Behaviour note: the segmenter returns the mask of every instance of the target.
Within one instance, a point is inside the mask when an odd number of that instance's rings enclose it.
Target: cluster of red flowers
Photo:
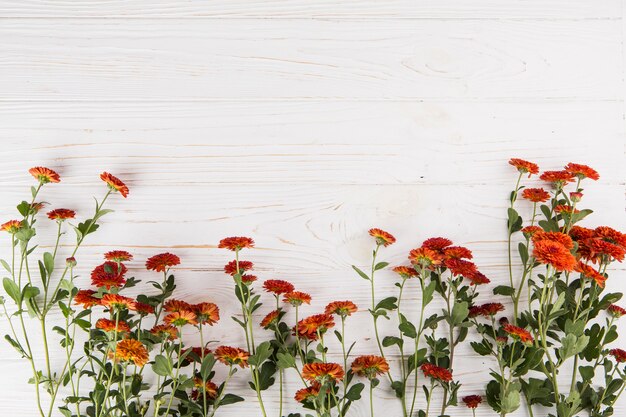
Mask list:
[[[486,304],[474,306],[469,309],[469,317],[472,318],[480,316],[489,317],[493,317],[499,312],[504,311],[505,308],[503,304],[499,303],[486,303]]]

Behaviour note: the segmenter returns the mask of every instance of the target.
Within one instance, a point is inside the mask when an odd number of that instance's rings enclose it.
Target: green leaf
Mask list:
[[[493,294],[496,295],[511,296],[515,293],[515,289],[513,287],[504,285],[498,285],[500,286],[496,286],[493,290]]]
[[[8,295],[13,299],[16,304],[19,304],[21,300],[21,294],[19,289],[16,283],[11,279],[7,277],[3,278],[3,286],[7,294]]]
[[[451,325],[455,326],[461,324],[468,316],[469,311],[467,302],[464,301],[459,303],[455,303],[451,315]]]
[[[559,358],[561,362],[570,357],[576,355],[580,353],[584,350],[587,345],[589,341],[589,337],[585,335],[578,337],[575,334],[571,333],[561,339],[561,348],[559,348]]]
[[[393,345],[397,345],[401,348],[403,344],[403,340],[401,338],[394,336],[387,336],[383,338],[382,342],[382,346],[384,347],[388,347]]]
[[[265,341],[258,346],[254,355],[251,355],[248,360],[249,364],[255,366],[260,366],[270,357],[272,353],[272,349],[271,345],[269,341]]]
[[[244,401],[245,400],[241,397],[230,393],[228,393],[223,396],[219,402],[219,406],[223,406],[231,404],[233,404]]]
[[[277,365],[282,369],[295,368],[296,366],[295,358],[290,354],[286,353],[278,353],[277,356]]]
[[[163,376],[170,376],[172,371],[172,364],[169,359],[162,355],[156,355],[154,363],[152,366],[153,371],[158,375]]]
[[[386,267],[389,265],[389,262],[380,262],[375,265],[374,270],[377,271]]]
[[[353,265],[352,266],[352,267],[359,275],[360,276],[364,279],[369,281],[370,279],[371,278],[360,269],[357,267]]]
[[[208,380],[211,373],[214,365],[216,362],[216,360],[212,354],[206,354],[206,355],[202,361],[200,372],[200,374],[203,380]]]
[[[353,385],[352,385],[345,395],[345,398],[351,401],[356,401],[360,399],[361,397],[361,392],[362,392],[364,388],[364,384],[362,383],[358,383]]]
[[[43,255],[44,262],[45,268],[48,273],[48,276],[52,275],[52,273],[54,269],[54,259],[52,254],[46,251]]]
[[[396,302],[398,298],[391,296],[393,297],[388,297],[382,300],[376,305],[375,310],[383,309],[386,310],[393,310],[397,308]]]
[[[398,326],[399,329],[405,336],[413,339],[417,337],[417,332],[415,326],[411,323],[407,321],[405,321]]]
[[[11,267],[9,265],[4,259],[0,259],[0,262],[7,272],[11,273]]]
[[[518,245],[518,251],[520,255],[520,259],[521,259],[523,265],[526,266],[529,257],[528,248],[522,241]]]
[[[592,366],[580,366],[579,369],[580,374],[583,378],[584,381],[590,381],[594,378],[595,374],[594,369]]]
[[[523,220],[519,215],[516,210],[512,208],[508,208],[508,217],[507,226],[511,233],[517,232],[517,231],[521,230],[522,226]]]
[[[422,305],[426,306],[427,305],[433,300],[433,296],[436,288],[437,282],[433,280],[428,285],[424,287],[424,289],[422,297]]]
[[[266,390],[274,384],[275,380],[273,376],[276,372],[277,368],[275,364],[271,361],[267,361],[260,367],[260,371],[258,374],[258,378],[259,388],[261,391]]]
[[[511,413],[518,409],[520,404],[520,392],[514,389],[510,389],[501,400],[501,408],[504,413]]]

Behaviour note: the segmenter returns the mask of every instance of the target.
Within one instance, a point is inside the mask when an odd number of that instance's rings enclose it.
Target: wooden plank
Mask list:
[[[620,18],[620,2],[616,0],[606,0],[598,2],[591,2],[583,0],[529,0],[510,2],[494,0],[478,0],[469,2],[452,0],[431,1],[391,0],[384,1],[368,0],[346,0],[339,2],[332,0],[284,0],[246,1],[242,0],[202,1],[188,1],[184,2],[169,0],[143,1],[103,0],[91,1],[51,2],[41,0],[5,0],[0,5],[0,17],[70,17],[74,18],[95,17],[123,17],[142,18],[147,17],[170,18],[182,17],[221,18],[349,18],[401,19],[412,18],[544,18],[567,19]]]
[[[424,99],[429,98],[466,99],[558,98],[622,100],[621,21],[459,21],[452,24],[447,20],[407,21],[307,21],[306,31],[299,20],[217,20],[210,23],[191,20],[87,20],[7,19],[0,29],[1,44],[0,78],[2,82],[2,100],[164,100],[170,102],[179,100],[322,99]]]

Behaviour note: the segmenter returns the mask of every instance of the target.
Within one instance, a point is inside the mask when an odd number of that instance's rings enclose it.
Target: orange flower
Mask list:
[[[584,195],[580,192],[570,192],[569,194],[571,201],[577,203],[581,201]]]
[[[567,216],[571,215],[573,213],[579,213],[579,210],[574,208],[573,206],[560,204],[554,207],[554,212]]]
[[[460,259],[456,259],[452,258],[454,259],[449,259],[444,262],[444,266],[448,268],[452,273],[454,275],[460,275],[466,277],[470,277],[478,271],[474,263]]]
[[[130,261],[133,259],[133,255],[126,251],[120,250],[113,250],[115,251],[110,251],[104,254],[105,261],[106,260],[116,262],[118,263],[123,262]]]
[[[100,303],[101,305],[110,309],[123,310],[136,310],[136,301],[130,298],[122,296],[118,294],[105,294],[102,298]]]
[[[299,321],[293,330],[295,336],[297,328],[297,335],[300,337],[306,338],[310,340],[317,340],[318,334],[322,335],[330,328],[334,327],[335,323],[333,317],[327,314],[318,314],[303,319]]]
[[[392,270],[399,275],[403,279],[407,279],[418,276],[418,273],[413,266],[397,266],[392,269]]]
[[[283,280],[266,280],[263,284],[263,288],[268,292],[274,293],[274,294],[278,295],[286,293],[293,292],[294,288],[293,284]]]
[[[601,239],[593,238],[595,239],[589,239],[583,243],[585,243],[584,248],[581,248],[581,252],[585,253],[585,258],[592,260],[595,264],[601,257],[606,256],[621,262],[623,261],[626,253],[626,249],[622,247]]]
[[[575,271],[580,273],[584,276],[595,281],[600,288],[604,288],[607,277],[601,274],[596,270],[594,268],[579,261],[574,268]]]
[[[163,339],[174,340],[178,338],[178,329],[171,325],[161,324],[155,326],[150,330],[151,334]]]
[[[544,181],[549,182],[556,188],[561,188],[570,182],[574,182],[574,176],[570,172],[566,171],[546,171],[540,175],[540,179]]]
[[[147,270],[152,270],[158,272],[163,272],[167,271],[170,267],[175,266],[180,264],[180,258],[176,255],[167,252],[165,253],[157,254],[147,259],[145,265]]]
[[[389,233],[381,229],[373,228],[368,231],[369,235],[375,238],[377,245],[382,245],[386,247],[396,242],[396,238]]]
[[[481,285],[490,283],[490,281],[484,274],[479,271],[475,271],[475,272],[469,275],[463,277],[469,279],[471,283],[471,285]]]
[[[517,158],[512,158],[509,160],[509,164],[515,167],[522,174],[528,173],[529,177],[534,174],[538,174],[539,168],[537,164]]]
[[[124,276],[128,270],[123,264],[119,264],[110,261],[107,261],[96,267],[91,273],[92,284],[97,287],[106,287],[108,290],[112,287],[122,287],[126,282]]]
[[[367,377],[368,379],[372,379],[379,375],[383,374],[389,371],[389,366],[385,358],[373,355],[364,355],[356,358],[351,365],[352,372],[357,375]]]
[[[112,332],[117,330],[117,332],[130,332],[130,329],[128,325],[125,321],[118,321],[117,326],[115,321],[103,318],[97,320],[95,328],[102,330],[106,332]]]
[[[129,195],[129,190],[127,186],[118,178],[107,172],[103,172],[100,177],[103,181],[107,183],[108,187],[112,190],[117,191],[125,198]]]
[[[450,246],[443,249],[443,254],[446,258],[451,259],[473,259],[472,251],[464,247],[458,246]]]
[[[453,243],[452,241],[446,238],[438,237],[434,237],[425,240],[422,245],[422,247],[432,250],[437,251],[443,251],[447,247],[451,246]]]
[[[602,240],[619,246],[626,247],[626,235],[610,227],[606,226],[599,226],[593,230],[594,237],[598,238]]]
[[[33,202],[30,206],[31,211],[36,214],[45,207],[48,203],[44,202]]]
[[[165,323],[173,325],[179,327],[189,324],[194,325],[198,325],[196,314],[190,311],[181,310],[177,312],[173,312],[167,315],[163,319]]]
[[[51,183],[60,183],[60,176],[54,170],[44,167],[34,167],[29,169],[29,173],[42,184]]]
[[[623,308],[619,306],[612,304],[607,309],[607,310],[613,317],[618,318],[622,317],[622,316],[626,315],[626,309]]]
[[[562,244],[548,240],[541,240],[534,243],[533,255],[539,262],[553,266],[557,271],[572,271],[577,262],[575,258]]]
[[[297,291],[291,291],[293,292],[286,293],[283,298],[283,301],[292,305],[293,306],[299,306],[303,304],[303,303],[310,304],[311,298],[309,294],[303,292]]]
[[[242,369],[248,366],[249,353],[242,349],[233,347],[225,346],[221,346],[216,349],[214,354],[215,358],[221,362],[226,365],[239,365]]]
[[[425,247],[420,247],[422,248],[417,248],[410,251],[408,258],[413,265],[418,265],[422,267],[426,267],[437,266],[441,264],[444,257],[436,251]]]
[[[569,162],[564,169],[572,175],[576,176],[580,179],[589,178],[595,181],[599,180],[600,177],[597,171],[586,165],[573,163]]]
[[[202,378],[194,377],[194,387],[197,388],[196,394],[197,398],[195,399],[200,399],[204,397],[204,394],[208,399],[213,399],[217,398],[218,390],[218,386],[211,381],[207,381],[203,383]]]
[[[224,266],[224,272],[230,275],[235,275],[237,272],[237,261],[233,260]],[[239,269],[239,273],[243,273],[249,270],[253,270],[253,263],[249,261],[239,261],[238,264]]]
[[[115,355],[115,359],[123,361],[129,361],[142,368],[147,363],[149,358],[147,349],[140,341],[133,339],[126,339],[119,342],[116,347]]]
[[[152,305],[146,303],[136,302],[135,303],[135,308],[138,313],[142,315],[152,314],[156,311]]]
[[[252,238],[244,237],[228,237],[221,240],[218,245],[218,248],[225,248],[232,251],[238,251],[245,248],[254,248],[254,241]]]
[[[548,201],[550,197],[550,194],[542,188],[525,188],[522,193],[522,197],[525,199],[535,203],[544,202]]]
[[[9,221],[4,223],[0,226],[0,230],[5,231],[6,231],[11,234],[13,234],[17,233],[22,226],[22,222],[18,220],[11,220]]]
[[[63,221],[67,219],[72,219],[75,217],[76,213],[75,211],[68,209],[58,208],[60,209],[55,209],[47,213],[47,217],[52,220]]]
[[[181,362],[181,366],[188,366],[194,362],[198,363],[202,363],[203,358],[212,353],[211,349],[207,348],[197,347],[193,347],[188,349],[182,349],[181,356],[186,355]]]
[[[522,227],[521,231],[527,239],[532,238],[532,237],[535,233],[543,231],[542,227],[536,226],[527,226],[523,228]]]
[[[532,237],[533,243],[543,240],[549,240],[560,244],[567,249],[571,249],[574,247],[574,243],[569,235],[559,232],[547,232],[543,231],[538,231],[534,233]]]
[[[480,315],[487,317],[494,316],[499,312],[504,311],[505,309],[504,305],[500,303],[487,303],[482,305],[473,307],[470,310],[470,316],[473,317]]]
[[[295,400],[300,403],[304,403],[315,399],[319,394],[321,386],[318,382],[313,382],[309,387],[303,388],[297,391],[294,397]]]
[[[473,409],[477,408],[478,406],[482,401],[482,397],[479,395],[469,395],[471,396],[466,396],[462,398],[462,400],[466,405],[468,408]]]
[[[533,338],[531,334],[526,330],[520,327],[515,326],[507,323],[503,326],[503,330],[510,335],[515,339],[520,341],[525,344],[532,344]]]
[[[328,304],[325,309],[325,314],[329,315],[336,314],[342,317],[349,316],[357,311],[357,306],[351,301],[335,301]]]
[[[184,301],[175,299],[170,299],[164,304],[163,309],[167,312],[177,312],[185,310],[186,311],[190,311],[194,308],[192,308],[191,304],[190,304]]]
[[[192,306],[194,312],[197,316],[198,323],[212,325],[218,322],[220,318],[218,305],[208,302],[203,302]]]
[[[594,230],[576,225],[575,225],[570,229],[570,233],[569,233],[573,240],[578,241],[579,241],[591,238],[595,236],[595,234]]]
[[[243,284],[248,285],[257,280],[257,276],[253,275],[244,275],[240,277]]]
[[[92,296],[97,292],[92,290],[89,289],[85,290],[79,290],[74,298],[75,304],[78,305],[82,305],[86,309],[100,304],[100,299]]]
[[[267,329],[271,326],[272,326],[276,325],[280,317],[281,310],[273,310],[264,317],[261,322],[260,325],[262,328]]]
[[[614,357],[617,362],[620,363],[626,362],[626,351],[625,351],[621,349],[617,348],[609,351],[609,354]]]
[[[442,382],[450,382],[452,379],[452,373],[448,369],[444,368],[428,363],[423,363],[420,368],[426,377],[430,377],[434,379],[438,380]]]
[[[306,363],[302,369],[302,377],[306,380],[313,382],[318,382],[321,384],[328,382],[335,382],[341,380],[344,375],[344,371],[340,364],[334,363]]]

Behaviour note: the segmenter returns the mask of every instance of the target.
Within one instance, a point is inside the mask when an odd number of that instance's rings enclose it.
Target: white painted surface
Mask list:
[[[228,278],[220,271],[229,254],[214,247],[220,238],[231,235],[253,235],[259,247],[245,256],[256,263],[259,278],[285,278],[313,294],[312,314],[337,297],[367,305],[367,284],[353,275],[350,264],[366,264],[371,242],[365,233],[372,225],[390,230],[399,240],[382,255],[394,264],[405,261],[407,251],[432,235],[445,235],[475,251],[477,265],[496,283],[505,283],[504,205],[515,174],[506,162],[512,155],[536,161],[544,168],[557,168],[569,161],[588,163],[599,170],[603,180],[586,188],[585,204],[596,209],[587,225],[611,224],[625,231],[623,6],[619,0],[479,1],[333,1],[97,1],[55,2],[2,0],[0,4],[0,135],[2,219],[13,217],[12,206],[28,194],[28,168],[39,163],[59,170],[64,182],[45,188],[44,198],[55,206],[76,208],[83,216],[91,210],[91,195],[103,192],[98,173],[106,169],[126,180],[132,190],[129,200],[113,199],[114,214],[106,217],[101,231],[92,236],[78,256],[84,283],[105,250],[123,248],[132,251],[138,260],[129,265],[139,279],[154,277],[142,269],[142,260],[165,249],[180,254],[183,264],[177,269],[178,295],[194,301],[209,300],[219,303],[224,318],[211,336],[235,345],[242,342],[228,316],[237,313]],[[0,415],[27,415],[33,395],[26,367],[4,343],[1,348]],[[461,394],[479,393],[488,376],[476,364],[490,364],[464,347],[454,373],[465,383]],[[353,318],[356,353],[375,352],[365,308]],[[249,402],[222,409],[222,416],[257,415],[251,392],[246,391]],[[397,402],[388,390],[378,389],[375,407],[399,414]],[[626,290],[623,265],[608,280],[611,290]],[[380,294],[394,291],[389,272],[379,278]],[[369,415],[365,402],[351,409],[354,417]],[[621,400],[615,415],[626,414],[626,401]],[[494,415],[488,407],[481,407],[478,416]],[[471,415],[460,406],[454,416]],[[289,378],[292,393],[298,382]]]

